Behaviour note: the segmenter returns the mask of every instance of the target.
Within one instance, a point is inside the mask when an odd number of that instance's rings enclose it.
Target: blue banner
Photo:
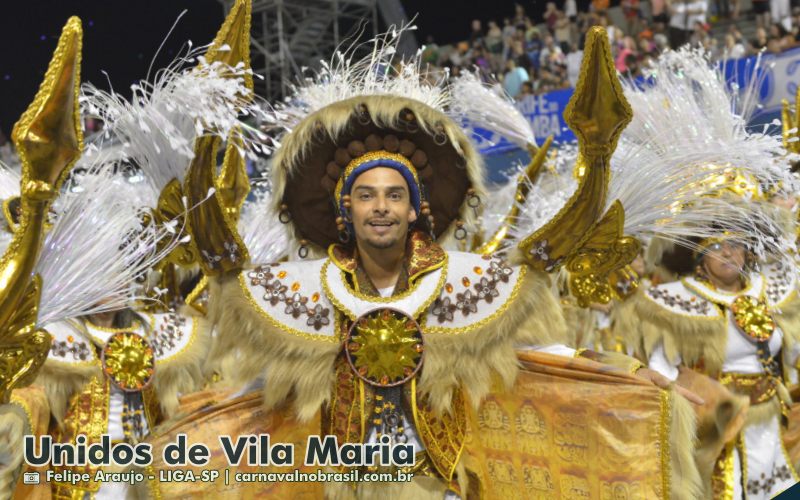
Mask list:
[[[794,100],[800,78],[800,47],[777,54],[763,54],[756,72],[757,55],[720,63],[724,75],[729,85],[743,88],[754,79],[760,79],[758,108],[751,118],[750,126],[767,125],[780,118],[781,102],[785,99],[794,105]],[[555,143],[575,141],[575,137],[564,121],[563,112],[573,92],[571,88],[551,92],[536,96],[529,96],[516,103],[517,107],[530,122],[537,141],[541,142],[546,136],[553,134]],[[481,152],[488,157],[495,155],[506,155],[518,147],[486,131],[478,130],[475,137]],[[771,133],[780,133],[779,127],[771,127]]]

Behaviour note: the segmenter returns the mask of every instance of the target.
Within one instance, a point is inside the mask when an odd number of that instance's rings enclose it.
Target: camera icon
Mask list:
[[[30,485],[38,485],[40,482],[40,474],[37,472],[25,472],[23,475],[23,483]]]

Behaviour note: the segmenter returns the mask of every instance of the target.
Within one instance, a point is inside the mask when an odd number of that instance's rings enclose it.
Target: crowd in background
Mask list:
[[[426,42],[423,57],[425,62],[436,67],[447,68],[453,75],[476,67],[488,79],[501,81],[507,93],[516,99],[573,86],[577,81],[586,33],[593,26],[603,26],[608,32],[617,70],[622,74],[637,77],[652,59],[668,48],[676,48],[685,44],[702,47],[717,59],[740,58],[763,50],[775,53],[800,45],[800,5],[794,6],[787,0],[752,0],[752,10],[740,13],[740,0],[652,0],[643,5],[639,0],[621,0],[611,13],[609,0],[559,0],[564,3],[548,2],[544,10],[533,17],[534,7],[517,4],[513,15],[502,19],[473,20],[467,40],[440,45],[430,36]],[[741,26],[754,27],[750,37],[745,37],[740,30]]]

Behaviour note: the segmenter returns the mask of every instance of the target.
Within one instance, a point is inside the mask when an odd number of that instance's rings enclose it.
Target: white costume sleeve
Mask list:
[[[653,350],[648,362],[649,368],[656,371],[673,381],[677,379],[679,373],[678,368],[682,361],[679,355],[676,361],[669,360],[664,351],[663,344],[659,343]]]

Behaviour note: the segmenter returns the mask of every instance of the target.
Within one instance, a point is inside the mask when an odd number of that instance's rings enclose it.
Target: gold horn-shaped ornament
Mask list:
[[[44,236],[45,224],[50,203],[57,195],[61,184],[82,151],[83,141],[79,109],[80,66],[81,62],[82,34],[81,21],[76,17],[71,17],[65,25],[43,81],[33,101],[15,125],[11,135],[22,164],[21,187],[21,216],[11,243],[0,261],[0,403],[8,402],[12,389],[30,384],[45,360],[50,347],[51,337],[46,331],[36,327],[41,285],[41,278],[33,273]]]
[[[593,27],[587,34],[586,45],[581,70],[575,91],[564,112],[565,120],[578,138],[579,152],[575,174],[578,180],[578,186],[575,192],[556,216],[534,233],[523,240],[519,246],[529,265],[535,268],[549,272],[561,265],[582,245],[604,208],[610,172],[609,161],[622,131],[632,118],[632,111],[625,98],[614,67],[606,31],[599,27]]]
[[[193,240],[200,253],[199,263],[206,276],[214,276],[227,272],[240,270],[250,256],[236,228],[236,220],[227,213],[225,201],[215,181],[216,155],[220,140],[209,137],[199,137],[195,144],[195,155],[185,179],[184,190],[191,206],[197,207],[189,213],[189,226]],[[242,65],[245,71],[245,83],[252,93],[252,76],[250,72],[250,28],[251,0],[237,0],[230,11],[206,54],[206,61],[210,64],[217,61],[233,66]],[[228,150],[225,156],[233,161],[233,154]],[[213,188],[215,193],[208,198],[208,193]],[[229,138],[229,145],[234,140]]]
[[[216,184],[225,212],[233,222],[238,221],[242,207],[250,191],[250,183],[247,173],[245,157],[242,153],[242,141],[238,131],[232,131],[228,138],[222,169],[220,175],[216,180]]]
[[[800,85],[796,92],[794,106],[794,114],[790,104],[786,99],[782,100],[782,109],[781,113],[782,121],[782,133],[783,145],[786,150],[791,153],[800,154],[800,130],[797,129],[800,127]]]
[[[195,156],[191,163],[183,189],[193,206],[208,196],[209,191],[213,188],[215,193],[189,213],[189,224],[192,233],[192,237],[200,252],[199,262],[202,270],[207,276],[214,276],[231,271],[239,271],[249,258],[249,254],[236,229],[236,222],[226,213],[221,195],[216,189],[214,176],[217,152],[220,141],[217,137],[205,136],[197,139],[195,143]]]
[[[520,205],[524,204],[529,193],[529,186],[535,184],[539,176],[547,158],[547,154],[552,143],[553,135],[547,137],[542,146],[538,148],[532,144],[528,144],[528,150],[531,155],[531,160],[526,168],[525,172],[521,174],[517,180],[517,186],[514,198],[514,203],[505,217],[502,224],[491,238],[478,248],[477,253],[488,255],[497,251],[501,246],[504,240],[508,238],[510,229],[518,217],[520,209]]]
[[[241,64],[246,72],[244,77],[246,87],[252,91],[253,87],[250,54],[251,0],[236,0],[212,43],[206,53],[205,58],[208,63],[216,61],[235,67]]]
[[[567,259],[565,267],[569,274],[569,286],[571,294],[576,298],[580,306],[585,307],[592,303],[608,303],[613,297],[623,299],[632,294],[639,285],[628,265],[635,259],[642,246],[637,239],[623,235],[624,210],[620,202],[616,199],[603,217],[590,231],[589,237],[581,244],[580,248]]]

